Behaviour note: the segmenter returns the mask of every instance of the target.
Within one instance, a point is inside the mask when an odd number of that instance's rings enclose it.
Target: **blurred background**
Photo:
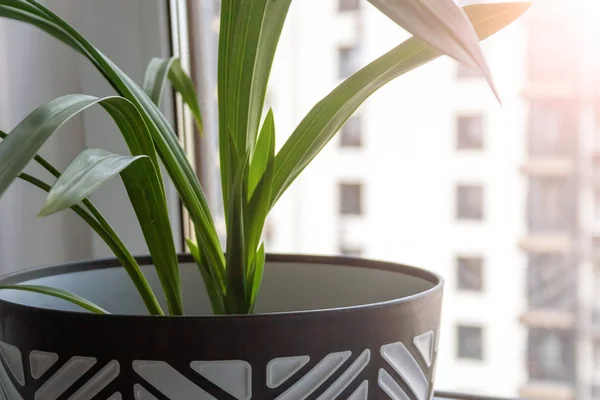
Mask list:
[[[436,385],[439,389],[479,394],[540,399],[600,399],[600,254],[600,0],[536,0],[524,17],[482,44],[501,98],[501,105],[478,73],[445,57],[397,79],[365,103],[280,201],[268,220],[265,236],[268,251],[356,256],[400,262],[434,270],[446,280],[444,311]],[[216,130],[216,57],[220,4],[219,0],[174,1],[148,0],[48,0],[48,4],[77,27],[139,82],[150,57],[180,54],[197,81],[206,123],[206,135],[200,138],[181,135],[223,230],[219,187]],[[273,107],[279,147],[313,105],[350,75],[409,36],[364,0],[298,0],[293,3],[277,54],[265,107]],[[61,94],[80,92],[97,95],[110,94],[110,89],[88,64],[69,49],[29,27],[0,19],[0,128],[8,130],[36,106]],[[44,200],[40,192],[17,183],[0,202],[0,269],[4,272],[36,265],[110,255],[109,251],[74,217],[65,213],[42,220],[33,218]],[[83,147],[101,147],[117,152],[126,149],[108,118],[96,109],[73,121],[45,147],[43,154],[64,168]],[[137,254],[147,252],[120,182],[114,182],[93,197]],[[163,106],[182,133],[190,130],[177,99],[171,96]],[[184,237],[187,222],[171,189],[171,206],[177,231]]]

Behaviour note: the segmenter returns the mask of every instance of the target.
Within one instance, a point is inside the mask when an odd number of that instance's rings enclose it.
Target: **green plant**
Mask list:
[[[369,0],[414,36],[355,73],[313,107],[276,155],[275,150],[275,120],[272,112],[262,115],[268,80],[280,34],[292,0],[223,0],[218,55],[219,148],[227,230],[226,252],[221,248],[210,211],[198,180],[174,132],[158,107],[165,82],[169,80],[191,110],[201,132],[202,120],[193,85],[177,59],[152,60],[141,88],[65,21],[34,0],[0,0],[0,15],[35,25],[87,57],[119,95],[103,98],[75,94],[58,98],[39,107],[7,134],[0,131],[0,196],[17,177],[49,192],[40,216],[70,208],[86,221],[109,246],[128,273],[152,315],[163,315],[163,311],[136,261],[100,212],[89,199],[90,194],[111,178],[120,175],[139,221],[167,301],[169,315],[184,314],[178,264],[168,214],[159,161],[164,165],[195,227],[197,242],[186,241],[201,273],[215,313],[241,314],[252,313],[265,266],[265,253],[261,238],[266,216],[278,199],[359,106],[375,91],[395,78],[444,54],[479,68],[492,87],[492,81],[477,40],[486,38],[519,17],[530,5],[522,2],[474,5],[465,7],[463,11],[450,0],[439,0],[433,5],[423,0]],[[109,113],[123,135],[131,155],[118,155],[96,149],[84,150],[62,174],[37,154],[46,140],[70,118],[93,105],[99,105]],[[80,297],[47,287],[20,285],[0,288],[32,291],[60,297],[99,314],[106,311]],[[32,158],[55,176],[58,180],[52,185],[22,172]]]

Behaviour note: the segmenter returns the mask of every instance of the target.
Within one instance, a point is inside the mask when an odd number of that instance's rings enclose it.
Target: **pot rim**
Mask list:
[[[240,314],[175,316],[169,315],[160,316],[144,315],[110,314],[95,314],[84,311],[71,311],[46,308],[17,303],[0,298],[0,305],[8,305],[14,307],[21,307],[28,310],[39,312],[77,315],[98,318],[116,318],[186,320],[235,319],[254,319],[280,317],[318,315],[330,313],[377,309],[417,300],[443,290],[444,280],[440,275],[434,272],[420,268],[392,262],[353,257],[297,254],[266,253],[266,263],[273,263],[321,264],[388,271],[395,272],[423,279],[433,284],[431,288],[411,295],[389,300],[357,305],[309,310],[287,311],[252,314]],[[99,270],[111,268],[123,268],[116,258],[99,258],[30,268],[6,274],[0,276],[0,285],[14,285],[28,280],[77,272]],[[141,267],[152,264],[152,258],[148,255],[134,257]],[[187,253],[178,253],[178,263],[194,263],[192,256]]]

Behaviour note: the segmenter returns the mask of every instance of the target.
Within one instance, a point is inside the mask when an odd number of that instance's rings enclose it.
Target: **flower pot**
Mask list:
[[[268,255],[256,316],[211,316],[209,303],[198,271],[190,256],[182,255],[180,259],[186,311],[190,317],[146,317],[142,301],[124,271],[115,260],[100,260],[41,268],[13,274],[0,279],[1,285],[23,283],[48,285],[78,293],[115,314],[95,315],[83,312],[65,301],[33,293],[5,290],[0,292],[0,379],[2,390],[0,396],[10,400],[98,399],[177,400],[208,399],[268,400],[335,399],[362,400],[366,399],[427,400],[432,397],[443,285],[438,275],[415,268],[389,263],[347,258],[284,255]],[[140,258],[140,265],[158,294],[159,285],[149,258]]]

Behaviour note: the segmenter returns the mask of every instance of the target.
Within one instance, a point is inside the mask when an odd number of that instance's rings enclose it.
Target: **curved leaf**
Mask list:
[[[146,70],[144,80],[142,85],[142,89],[157,106],[160,106],[161,98],[167,78],[168,72],[172,64],[176,58],[174,57],[168,59],[156,58],[151,59]]]
[[[187,73],[183,69],[179,59],[175,59],[171,65],[168,73],[168,77],[175,90],[181,95],[183,101],[188,107],[194,117],[199,134],[203,135],[203,124],[202,115],[193,81]]]
[[[363,68],[341,84],[315,106],[300,123],[276,156],[275,165],[275,174],[273,186],[272,206],[301,172],[323,148],[352,114],[368,97],[385,84],[411,70],[440,56],[439,52],[418,39],[414,37],[409,39]],[[511,3],[479,4],[465,7],[464,9],[482,41],[515,20],[529,8],[530,3],[515,2]]]
[[[465,13],[453,0],[368,0],[376,7],[406,30],[442,53],[446,54],[460,62],[479,68],[497,97],[490,70],[480,48],[477,34]]]
[[[146,123],[161,158],[179,194],[185,208],[189,211],[190,217],[198,228],[199,235],[199,244],[204,250],[210,266],[224,271],[224,257],[211,213],[198,179],[183,150],[175,133],[164,116],[157,107],[136,83],[65,21],[39,3],[33,0],[26,1],[44,13],[48,17],[47,21],[58,26],[69,39],[65,43],[73,45],[88,58],[119,94],[131,101],[139,110]],[[27,22],[31,23],[52,34],[54,30],[46,24],[37,24],[32,13],[21,17],[27,18]],[[1,4],[8,0],[0,0]]]
[[[40,216],[46,216],[61,211],[78,203],[89,196],[96,190],[115,176],[118,175],[131,164],[137,160],[147,156],[125,156],[117,155],[101,149],[87,149],[80,153],[68,167],[54,185],[48,194],[45,205],[39,213]]]
[[[42,145],[59,127],[76,114],[97,103],[103,106],[118,125],[133,155],[147,155],[150,161],[155,156],[153,143],[147,132],[145,123],[134,105],[126,99],[119,97],[108,97],[103,99],[82,95],[68,95],[51,101],[41,106],[24,119],[0,144],[0,159],[4,161],[0,166],[0,196],[35,155]],[[131,185],[127,185],[128,193],[137,215],[156,268],[160,275],[169,279],[161,279],[171,312],[176,314],[183,313],[179,283],[178,264],[163,186],[154,162],[145,165],[138,178]],[[137,284],[141,283],[141,272],[131,271],[136,273]],[[136,186],[143,181],[146,186],[140,187]]]
[[[14,285],[12,286],[0,286],[0,290],[18,290],[38,293],[62,299],[68,301],[96,314],[110,314],[109,312],[89,301],[79,296],[66,291],[45,286],[31,285]]]

